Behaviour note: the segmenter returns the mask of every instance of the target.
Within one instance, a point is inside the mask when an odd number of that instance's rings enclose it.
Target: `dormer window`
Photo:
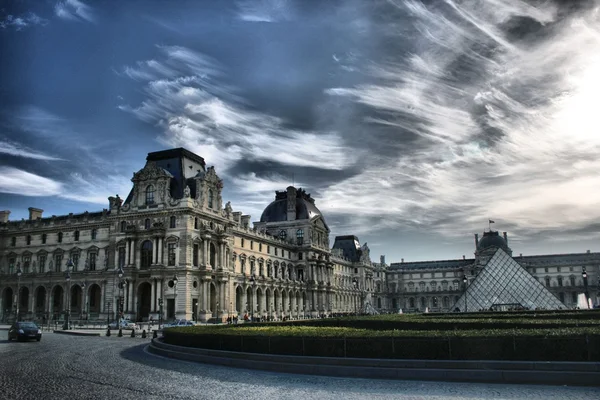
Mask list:
[[[155,189],[153,185],[148,185],[146,189],[145,195],[145,203],[146,205],[150,205],[154,204],[154,199]]]

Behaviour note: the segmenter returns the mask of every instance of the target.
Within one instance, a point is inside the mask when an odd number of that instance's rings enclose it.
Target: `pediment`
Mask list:
[[[147,162],[145,166],[141,170],[134,174],[132,181],[137,182],[151,180],[156,180],[162,178],[166,178],[168,179],[173,178],[173,175],[164,169],[157,166],[155,162]]]

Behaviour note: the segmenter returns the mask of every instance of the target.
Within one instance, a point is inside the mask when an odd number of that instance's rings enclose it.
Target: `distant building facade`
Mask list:
[[[229,202],[222,204],[223,183],[213,167],[207,167],[202,157],[180,148],[147,154],[146,166],[132,176],[133,187],[126,199],[110,196],[108,208],[100,212],[44,217],[42,210],[31,208],[28,220],[10,221],[8,211],[0,211],[0,318],[11,321],[19,312],[20,317],[41,320],[62,320],[67,309],[73,319],[106,320],[122,315],[137,320],[158,320],[160,312],[165,319],[182,318],[201,321],[222,320],[234,316],[266,319],[301,318],[361,312],[450,311],[464,290],[463,278],[474,279],[478,255],[483,249],[496,247],[510,253],[506,236],[501,237],[495,232],[486,232],[477,245],[475,259],[386,264],[384,255],[377,264],[371,261],[368,247],[352,235],[336,237],[332,247],[329,241],[330,229],[312,197],[303,190],[292,187],[276,193],[275,200],[266,207],[259,221],[250,226],[250,217],[234,210]],[[567,308],[573,306],[577,295],[585,291],[582,273],[586,269],[589,296],[596,299],[600,252],[551,256],[515,257],[516,261],[551,290]]]

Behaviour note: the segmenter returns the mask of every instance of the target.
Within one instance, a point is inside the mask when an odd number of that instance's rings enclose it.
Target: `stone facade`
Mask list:
[[[448,311],[463,291],[462,276],[473,277],[474,259],[386,264],[383,255],[378,263],[371,262],[368,245],[361,245],[355,236],[338,236],[330,248],[328,225],[310,195],[294,187],[278,193],[259,220],[250,227],[250,216],[234,211],[230,203],[222,204],[223,183],[213,167],[206,167],[202,158],[184,149],[173,149],[149,154],[145,167],[132,176],[133,187],[127,198],[109,197],[109,207],[100,212],[43,217],[43,210],[31,208],[29,220],[9,221],[9,211],[0,212],[0,317],[5,320],[13,319],[18,309],[20,317],[42,320],[61,320],[68,308],[73,319],[114,320],[121,309],[124,316],[137,320],[158,319],[162,301],[162,318],[182,318],[203,321],[223,320],[230,316],[251,316],[270,319],[314,317],[324,315],[382,311]],[[596,298],[600,252],[552,256],[515,257],[517,261],[547,286],[569,307],[575,295],[584,291],[582,269],[587,270],[590,297]],[[65,276],[69,259],[71,263],[68,282]]]

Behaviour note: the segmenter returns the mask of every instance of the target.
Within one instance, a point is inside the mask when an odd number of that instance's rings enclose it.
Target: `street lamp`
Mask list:
[[[303,319],[306,319],[306,304],[303,304]]]
[[[174,285],[174,319],[177,320],[176,308],[177,308],[176,298],[177,294],[177,288],[178,280],[177,275],[174,275],[173,281]]]
[[[85,294],[86,282],[82,282],[81,284],[82,292],[82,297],[80,313],[80,319],[84,319],[82,317],[82,313],[84,316],[87,312],[87,307],[83,300],[85,299]]]
[[[22,274],[21,265],[20,267],[20,263],[21,262],[17,263],[17,272],[16,272],[18,280],[17,295],[16,315],[16,320],[19,321],[19,317],[20,297],[20,278]]]
[[[582,275],[583,279],[585,296],[586,303],[586,307],[589,308],[589,302],[588,297],[589,299],[588,286],[588,282],[587,277],[588,279],[587,273],[585,267],[583,267],[582,271]]]
[[[66,281],[68,284],[67,303],[67,307],[65,315],[65,319],[63,327],[63,330],[68,330],[69,328],[70,309],[71,303],[71,278],[70,271],[73,267],[73,263],[72,263],[71,259],[68,259],[66,265],[66,270],[65,277]]]
[[[463,282],[465,289],[465,312],[467,312],[467,291],[468,285],[467,287],[468,280],[465,273],[465,275],[463,275]]]
[[[352,279],[353,286],[357,294],[358,294],[358,280],[355,278]],[[358,301],[356,298],[356,294],[355,296],[355,314],[358,315]]]
[[[219,318],[219,301],[217,301],[216,304],[216,320],[218,324]]]
[[[254,295],[256,282],[254,276],[251,276],[250,279],[251,285],[252,283],[251,300],[251,322],[254,322],[253,314],[254,312]]]

